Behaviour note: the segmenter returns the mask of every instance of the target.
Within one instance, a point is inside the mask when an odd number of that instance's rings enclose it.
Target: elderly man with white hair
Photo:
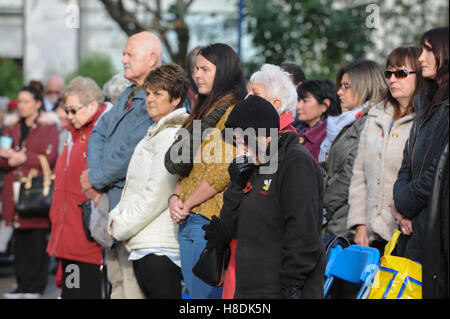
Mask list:
[[[280,117],[280,133],[291,131],[296,132],[295,128],[290,124],[294,122],[294,118],[296,114],[297,94],[296,89],[288,73],[278,66],[270,64],[264,64],[259,71],[255,72],[250,78],[248,85],[248,95],[257,95],[269,101],[276,109]]]
[[[146,95],[143,84],[148,74],[154,69],[161,65],[162,57],[162,45],[160,39],[151,32],[140,32],[130,37],[127,42],[123,51],[122,63],[124,67],[124,77],[132,83],[118,98],[111,110],[101,117],[95,127],[89,140],[87,159],[87,169],[82,174],[80,180],[83,191],[97,204],[100,200],[101,192],[105,192],[109,200],[109,210],[111,211],[119,202],[125,183],[128,165],[137,144],[145,135],[149,127],[154,121],[148,116],[145,103]],[[108,278],[112,285],[111,298],[140,298],[144,297],[137,283],[131,263],[128,259],[129,254],[123,243],[117,243],[113,249],[106,249],[106,253]]]

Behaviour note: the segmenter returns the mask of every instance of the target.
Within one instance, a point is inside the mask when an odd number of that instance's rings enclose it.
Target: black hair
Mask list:
[[[33,97],[36,102],[38,102],[40,101],[42,106],[40,107],[43,107],[43,99],[42,95],[39,91],[39,90],[32,86],[23,86],[19,91],[19,93],[23,91],[29,92]]]
[[[298,100],[306,98],[307,93],[311,94],[315,98],[319,104],[323,104],[325,99],[330,99],[330,105],[324,113],[323,112],[322,118],[325,118],[329,116],[336,116],[341,114],[341,110],[340,101],[338,97],[334,83],[328,80],[306,80],[297,88]]]
[[[293,63],[283,63],[281,66],[282,69],[288,73],[289,73],[292,79],[295,86],[299,85],[301,81],[302,82],[306,80],[306,77],[301,67]]]
[[[435,57],[437,70],[435,79],[425,79],[426,85],[426,94],[424,102],[424,115],[430,111],[432,106],[448,98],[449,96],[449,26],[445,27],[435,28],[424,33],[421,40],[422,49],[427,49],[432,51]],[[424,43],[427,42],[431,45],[431,49]]]

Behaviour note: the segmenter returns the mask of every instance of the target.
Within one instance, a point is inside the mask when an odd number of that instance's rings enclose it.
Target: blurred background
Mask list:
[[[237,50],[241,56],[247,74],[251,74],[264,63],[294,62],[301,66],[308,78],[327,78],[333,80],[339,67],[349,61],[359,58],[370,58],[382,63],[390,51],[398,45],[418,44],[421,36],[427,29],[437,26],[449,25],[449,0],[374,0],[370,1],[356,0],[234,0],[228,1],[214,0],[0,0],[0,97],[15,98],[20,87],[31,80],[45,81],[50,74],[60,74],[68,81],[78,74],[94,78],[101,87],[113,74],[122,71],[121,58],[126,39],[132,34],[148,29],[159,35],[164,44],[164,62],[172,61],[184,66],[187,54],[196,46],[216,42],[225,42]]]

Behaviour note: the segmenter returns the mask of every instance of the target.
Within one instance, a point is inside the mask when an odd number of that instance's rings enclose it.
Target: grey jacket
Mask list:
[[[363,116],[351,124],[343,128],[334,141],[329,151],[325,165],[325,173],[324,178],[325,182],[324,205],[327,212],[326,217],[327,222],[323,230],[323,236],[330,235],[330,234],[344,236],[348,237],[346,225],[349,208],[348,199],[350,183],[352,177],[353,165],[358,151],[359,139],[367,118],[367,116]]]
[[[108,195],[109,199],[109,206],[111,210],[116,206],[120,199],[125,182],[128,165],[134,150],[137,144],[145,135],[150,125],[154,122],[149,116],[146,110],[145,101],[145,90],[140,90],[132,99],[131,107],[127,108],[126,104],[129,96],[135,87],[135,84],[126,89],[118,98],[112,109],[107,113],[101,117],[93,131],[89,141],[88,149],[87,168],[90,169],[89,175],[89,179],[94,188],[105,191]]]

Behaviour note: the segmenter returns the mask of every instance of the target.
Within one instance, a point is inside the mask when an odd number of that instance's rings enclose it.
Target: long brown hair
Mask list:
[[[415,73],[416,77],[416,85],[415,90],[413,96],[412,96],[405,114],[402,114],[399,103],[391,94],[390,90],[388,90],[386,100],[394,106],[395,111],[394,118],[398,119],[403,116],[414,112],[413,100],[419,91],[423,88],[424,84],[423,79],[421,75],[421,66],[418,60],[421,51],[419,47],[411,46],[403,46],[395,49],[391,52],[387,59],[386,68],[396,68],[405,66],[409,65]]]
[[[425,79],[426,85],[426,92],[424,102],[424,115],[428,114],[432,107],[446,99],[449,95],[448,90],[449,92],[449,27],[436,28],[426,31],[422,37],[421,42],[422,48],[427,48],[426,41],[431,45],[431,50],[434,54],[436,62],[437,71],[435,79]]]
[[[218,101],[228,95],[237,101],[242,100],[247,94],[245,77],[242,69],[242,65],[239,57],[231,47],[222,43],[217,43],[206,46],[200,49],[198,55],[201,55],[216,66],[216,72],[211,93],[207,95],[198,94],[197,104],[193,108],[189,116],[183,124],[183,128],[191,129],[194,120],[198,120],[203,119]]]

